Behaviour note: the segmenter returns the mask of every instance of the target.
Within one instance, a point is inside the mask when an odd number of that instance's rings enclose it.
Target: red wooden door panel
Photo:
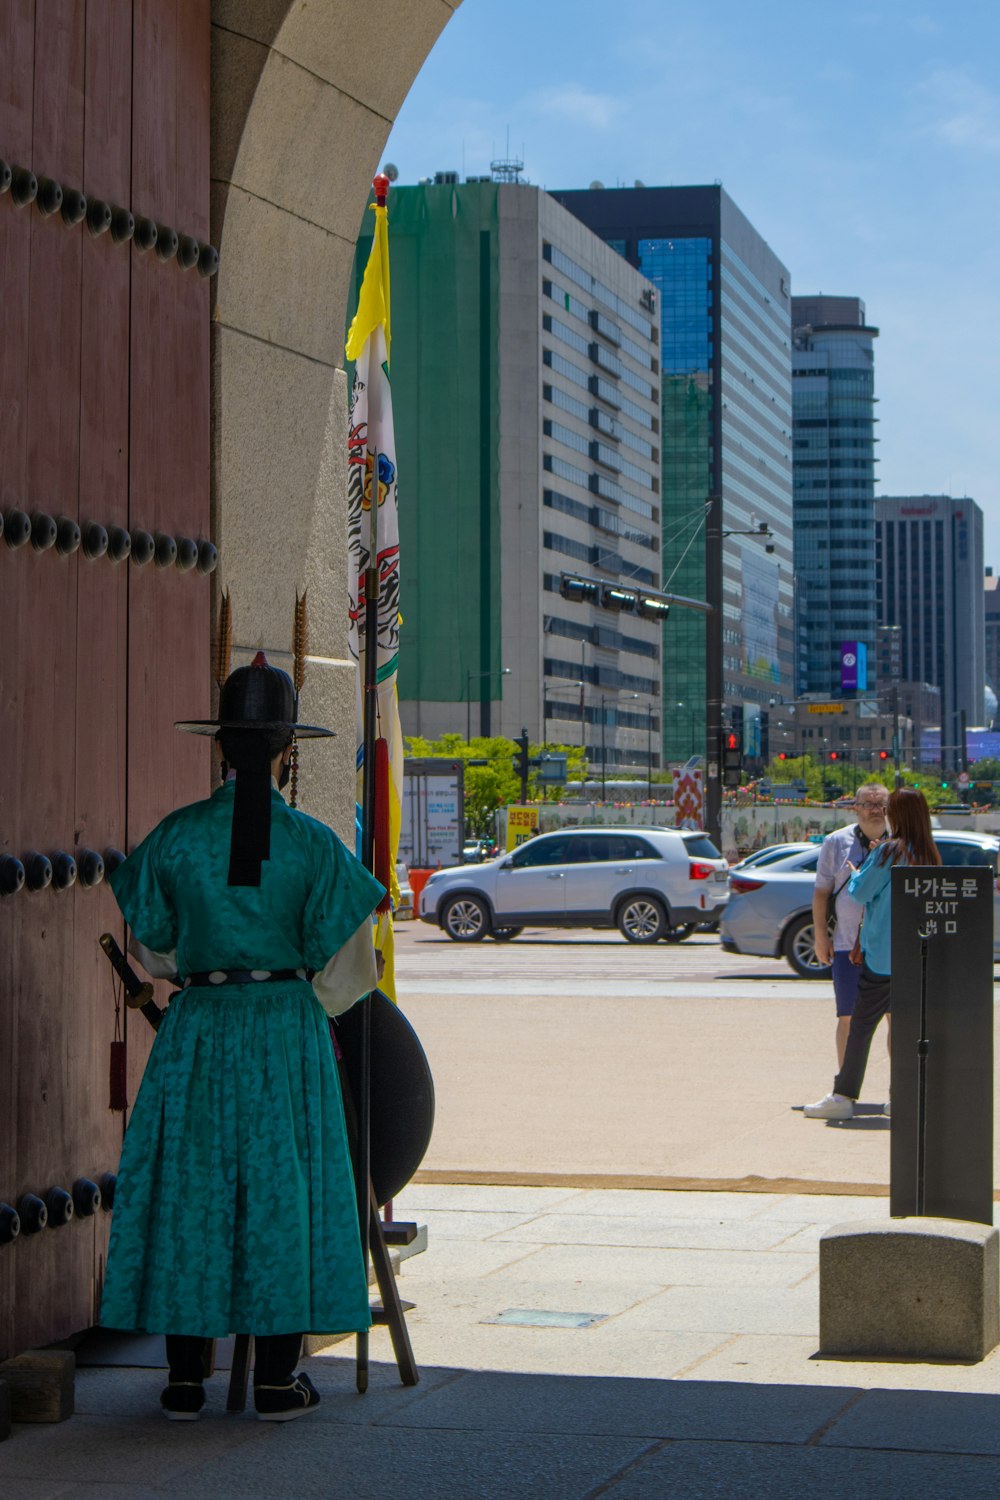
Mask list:
[[[0,506],[199,539],[209,535],[209,285],[195,272],[31,207],[16,207],[7,193],[0,209]],[[177,734],[173,720],[209,714],[209,583],[203,575],[20,547],[0,543],[0,853],[130,849],[169,808],[208,792],[209,744]],[[209,10],[202,0],[5,0],[0,9],[0,157],[200,238],[208,232]],[[116,1169],[123,1121],[108,1109],[108,1050],[113,1032],[112,986],[96,940],[105,927],[125,935],[109,887],[79,885],[0,898],[0,1202]],[[68,1335],[92,1322],[103,1271],[110,1218],[101,1214],[0,1247],[0,1355]],[[142,1020],[131,1026],[131,1100],[135,1097],[152,1035]]]
[[[9,193],[0,198],[0,428],[0,508],[23,507],[26,484],[26,419],[30,213],[15,206]],[[25,580],[18,557],[0,540],[0,730],[3,748],[3,773],[0,777],[0,854],[19,855],[22,849],[19,786],[23,752],[21,697],[27,685],[22,667],[26,649],[21,607]],[[34,34],[34,0],[12,0],[0,7],[0,151],[17,164],[31,161]],[[15,1102],[16,1094],[18,955],[15,937],[15,905],[12,899],[0,900],[0,1122],[0,1197],[13,1197],[16,1162]],[[15,1270],[12,1247],[0,1247],[0,1354],[12,1349]]]
[[[104,559],[93,565],[80,565],[77,607],[76,828],[79,848],[126,848],[125,802],[128,562],[113,565]],[[128,526],[129,320],[131,246],[82,235],[80,462],[80,514],[110,525]],[[71,1106],[74,1117],[86,1122],[83,1145],[74,1170],[92,1179],[115,1168],[123,1134],[123,1119],[108,1109],[108,1063],[114,1023],[110,972],[97,941],[106,929],[123,939],[123,924],[109,886],[76,891],[75,960],[82,1029],[78,1036],[78,1064],[72,1081]],[[83,180],[88,194],[124,207],[130,204],[131,0],[88,0]],[[89,1267],[79,1267],[79,1285],[101,1285],[111,1217],[102,1212],[94,1222]]]
[[[209,452],[209,282],[149,254],[133,257],[131,370],[130,524],[196,540],[210,536]],[[179,720],[210,716],[210,594],[205,578],[152,567],[130,574],[129,730],[128,741],[128,835],[131,848],[171,809],[207,795],[210,789],[210,743],[203,738],[180,734],[172,725]],[[209,219],[209,14],[201,0],[177,0],[176,6],[135,0],[133,37],[134,77],[150,80],[134,94],[132,145],[132,192],[138,210],[183,232],[207,238]],[[130,1019],[130,1097],[136,1091],[148,1043],[144,1021],[133,1015]]]
[[[16,1193],[66,1186],[66,1148],[79,1128],[70,1110],[70,1077],[75,1064],[65,998],[74,976],[74,892],[50,889],[32,894],[21,893],[14,906],[19,959]],[[24,848],[49,852],[55,842],[72,854],[75,813],[76,601],[79,564],[26,546],[15,557],[23,587],[22,618],[27,650],[24,667],[33,666],[29,690],[22,698],[21,832]],[[22,504],[26,510],[76,516],[78,509],[81,267],[82,233],[70,233],[58,214],[46,218],[35,207],[29,211],[30,243],[26,490]],[[84,10],[57,0],[36,0],[32,169],[63,182],[81,183],[83,175]],[[18,1334],[29,1345],[44,1337],[50,1318],[61,1327],[70,1315],[77,1278],[73,1272],[84,1226],[69,1225],[19,1242],[13,1248]]]

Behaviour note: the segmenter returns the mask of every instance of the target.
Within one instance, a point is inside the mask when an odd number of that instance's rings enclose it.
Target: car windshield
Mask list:
[[[748,855],[741,863],[741,867],[758,867],[768,865],[777,861],[786,859],[799,852],[795,845],[782,845],[760,850]]]
[[[811,850],[788,852],[768,863],[768,869],[770,873],[779,874],[786,872],[815,872],[818,866],[819,848]]]

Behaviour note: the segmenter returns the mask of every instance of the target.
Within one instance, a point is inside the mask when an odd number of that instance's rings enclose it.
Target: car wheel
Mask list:
[[[492,931],[492,936],[495,941],[502,942],[510,941],[515,938],[523,932],[523,927],[494,927]]]
[[[440,924],[451,939],[458,942],[476,942],[482,940],[490,930],[490,915],[486,904],[477,896],[469,894],[454,897],[445,905]]]
[[[814,923],[811,913],[803,913],[790,924],[786,932],[782,945],[785,958],[794,971],[801,977],[809,979],[828,979],[832,973],[831,967],[819,964],[816,956]]]
[[[623,936],[630,942],[640,944],[652,944],[668,934],[668,926],[665,909],[660,901],[651,896],[637,896],[624,900],[617,914],[617,925]]]
[[[677,944],[687,939],[695,931],[698,924],[686,923],[667,928],[663,935],[665,941],[672,944]]]

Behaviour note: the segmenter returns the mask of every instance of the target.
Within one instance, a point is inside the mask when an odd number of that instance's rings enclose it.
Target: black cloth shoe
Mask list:
[[[168,1421],[198,1421],[205,1402],[205,1395],[202,1382],[171,1381],[161,1393],[160,1404]]]
[[[320,1397],[308,1375],[301,1373],[288,1382],[280,1385],[254,1385],[254,1400],[258,1420],[278,1422],[293,1420],[319,1405]]]

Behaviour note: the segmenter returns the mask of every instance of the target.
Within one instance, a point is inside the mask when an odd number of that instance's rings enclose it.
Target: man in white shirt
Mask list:
[[[854,868],[861,866],[872,846],[885,838],[888,789],[880,783],[866,783],[857,790],[855,801],[858,822],[827,835],[820,852],[813,901],[816,955],[821,964],[832,965],[837,1018],[836,1039],[838,1067],[842,1066],[850,1023],[856,1001],[860,968],[851,962],[850,954],[859,933],[863,907],[848,895],[845,885]],[[828,929],[831,901],[835,901],[836,925],[831,939]]]

